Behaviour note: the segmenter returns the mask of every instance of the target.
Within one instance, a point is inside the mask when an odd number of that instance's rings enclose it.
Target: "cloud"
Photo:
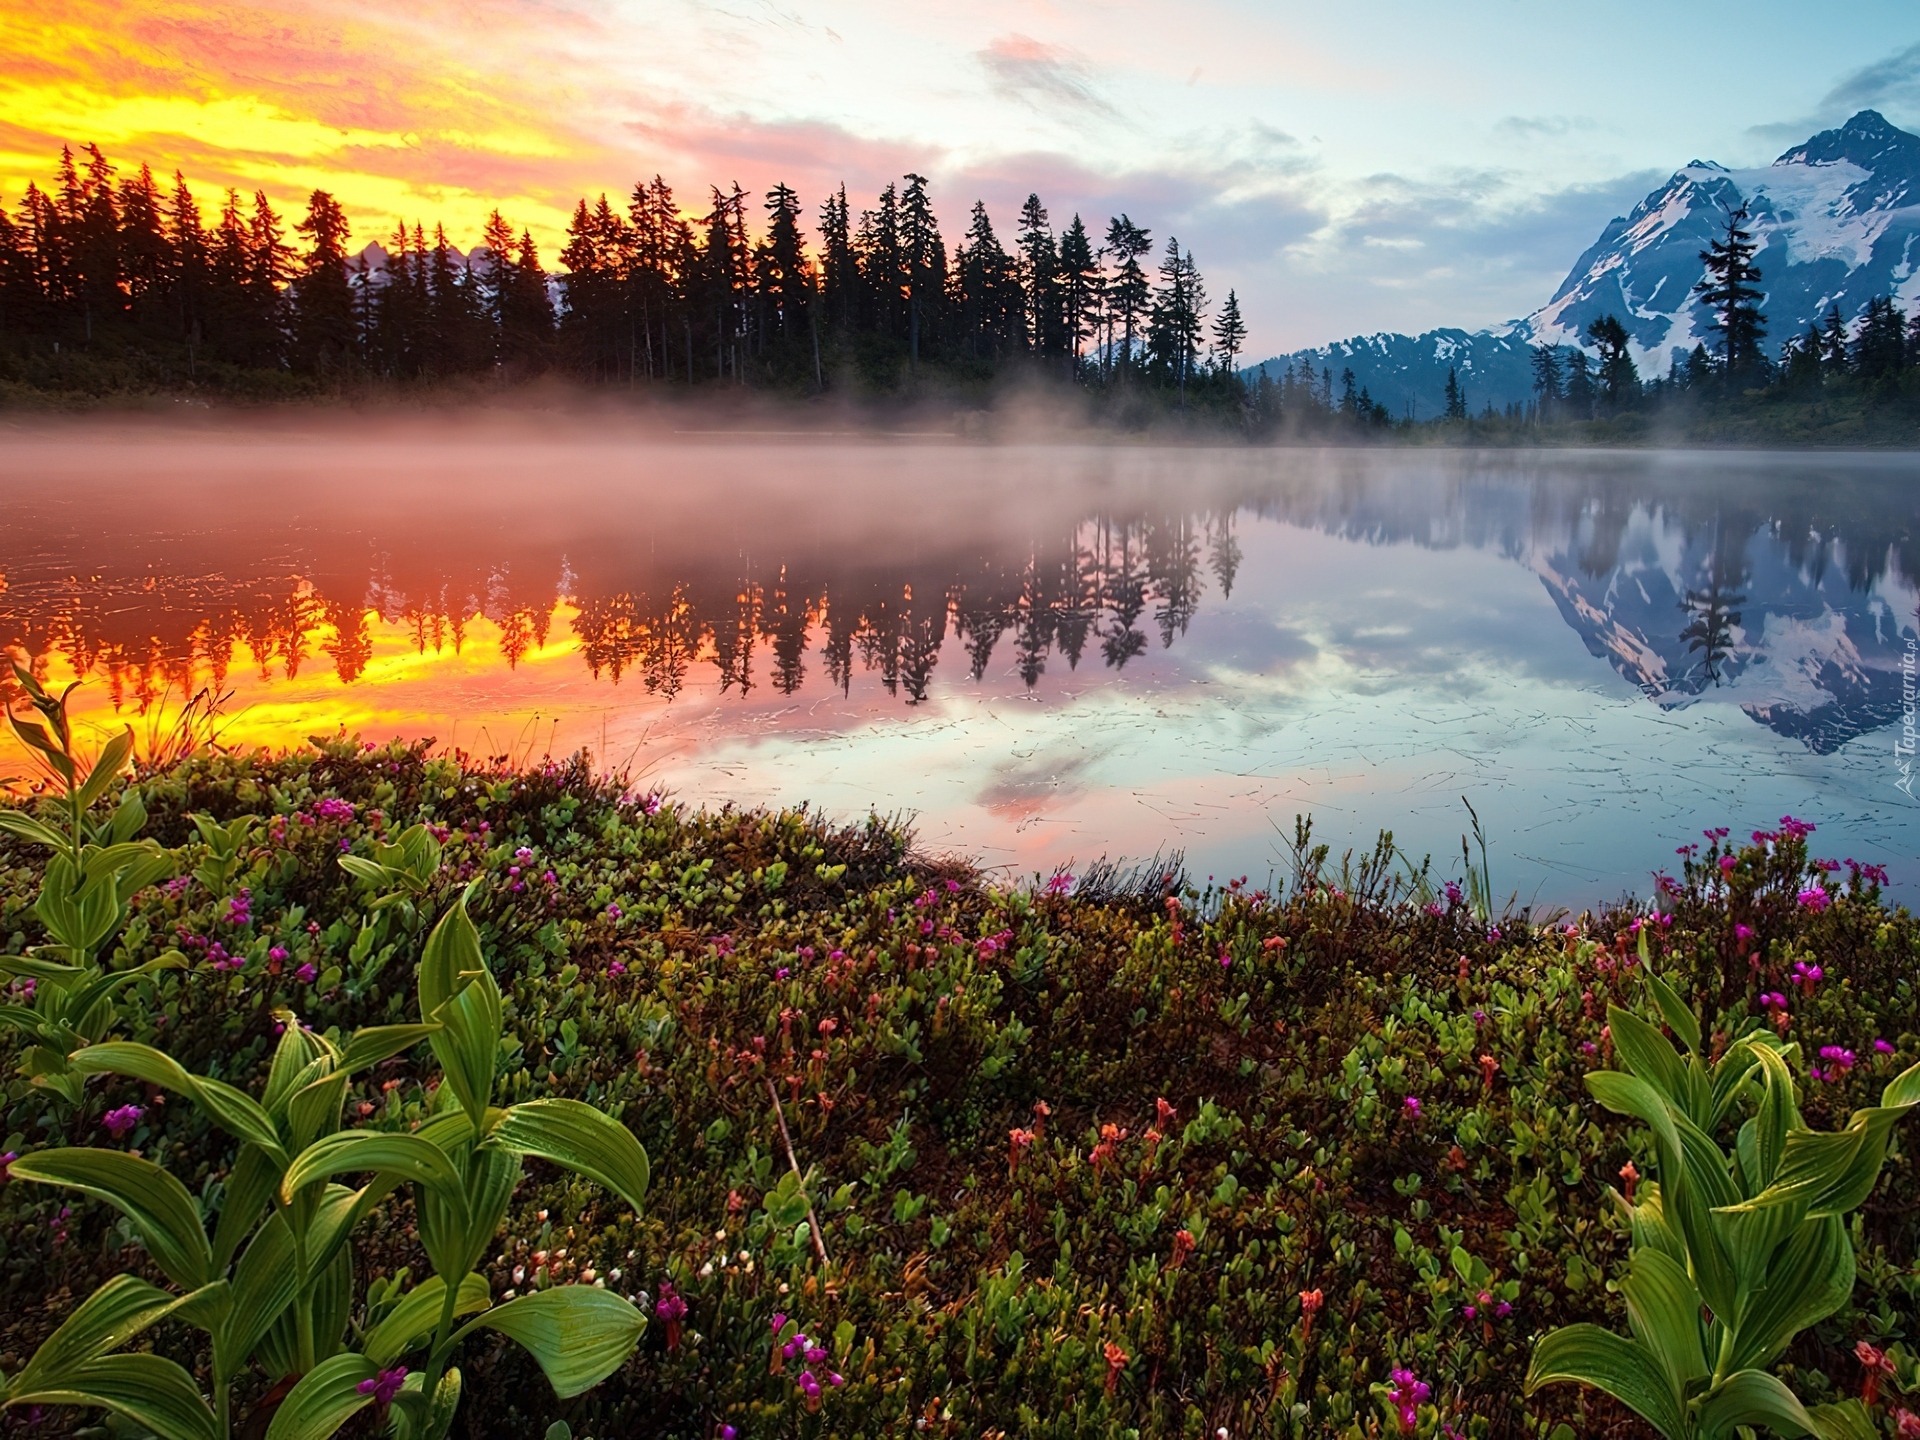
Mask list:
[[[1820,111],[1838,118],[1856,113],[1862,109],[1894,105],[1902,107],[1920,105],[1920,41],[1903,50],[1862,67],[1843,78],[1820,102]]]
[[[1511,114],[1495,122],[1493,128],[1496,133],[1514,138],[1527,139],[1542,137],[1561,137],[1573,132],[1598,129],[1597,122],[1588,117],[1556,115],[1525,117]]]
[[[1065,109],[1113,119],[1119,112],[1094,89],[1091,68],[1073,52],[1015,33],[993,39],[976,57],[1000,95],[1040,108]]]

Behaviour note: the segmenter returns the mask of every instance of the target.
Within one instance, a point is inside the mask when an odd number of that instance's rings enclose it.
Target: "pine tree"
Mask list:
[[[757,268],[760,293],[770,305],[770,322],[775,334],[790,343],[810,334],[810,309],[814,294],[812,273],[799,223],[798,195],[784,184],[777,184],[764,198],[770,225]]]
[[[1637,397],[1640,383],[1638,373],[1629,351],[1630,337],[1616,316],[1610,314],[1590,324],[1586,332],[1600,350],[1598,377],[1603,397],[1608,407],[1617,407],[1630,398]]]
[[[1161,283],[1154,293],[1150,322],[1149,349],[1151,362],[1161,378],[1177,387],[1182,404],[1197,355],[1202,334],[1205,294],[1191,252],[1182,252],[1176,237],[1171,237],[1158,271]]]
[[[1456,369],[1450,366],[1444,392],[1444,418],[1448,420],[1464,420],[1468,414],[1463,390],[1458,380]]]
[[[1541,343],[1531,348],[1532,387],[1542,413],[1549,410],[1563,397],[1561,365],[1555,347]]]
[[[1221,357],[1222,368],[1229,375],[1236,374],[1234,362],[1244,343],[1248,332],[1238,305],[1236,292],[1232,288],[1212,329],[1216,353]]]
[[[1102,294],[1102,276],[1090,237],[1080,216],[1076,213],[1070,225],[1061,238],[1058,251],[1060,287],[1065,339],[1075,377],[1079,376],[1084,343],[1094,339],[1100,315]]]
[[[1863,379],[1879,379],[1896,373],[1906,364],[1905,326],[1890,295],[1870,297],[1863,311],[1850,352],[1852,371]]]
[[[1754,286],[1762,274],[1751,262],[1758,248],[1746,227],[1750,213],[1745,203],[1728,215],[1724,239],[1715,239],[1699,256],[1708,274],[1693,288],[1701,303],[1714,312],[1714,328],[1721,334],[1718,347],[1725,374],[1738,377],[1762,360],[1759,343],[1766,333],[1765,318],[1758,305],[1765,295]]]
[[[901,198],[901,252],[903,277],[905,282],[910,357],[917,365],[925,342],[937,340],[941,327],[941,315],[946,289],[946,250],[930,205],[925,177],[910,173],[904,177],[908,185]]]
[[[1018,250],[1021,258],[1020,273],[1026,297],[1028,347],[1039,356],[1056,356],[1064,353],[1064,317],[1060,285],[1058,256],[1045,208],[1037,194],[1030,194],[1022,206],[1018,224]]]
[[[190,375],[195,368],[196,350],[203,342],[204,306],[209,274],[208,242],[200,209],[182,174],[176,170],[173,190],[167,205],[164,221],[166,239],[172,258],[170,302],[176,333],[188,345]]]
[[[294,227],[308,242],[293,290],[294,345],[296,357],[303,368],[324,375],[348,368],[356,358],[354,306],[348,275],[346,245],[351,232],[344,210],[330,193],[316,189],[310,197],[307,216]]]
[[[1574,346],[1567,358],[1565,401],[1576,417],[1584,419],[1591,418],[1595,401],[1595,387],[1589,359],[1584,350]]]
[[[834,328],[847,329],[853,325],[859,277],[852,242],[851,215],[845,188],[843,183],[823,204],[820,217],[821,251],[821,297],[827,323]]]
[[[1151,286],[1138,260],[1152,249],[1150,232],[1136,226],[1125,213],[1111,220],[1104,244],[1105,253],[1116,263],[1116,271],[1107,288],[1109,313],[1120,330],[1118,358],[1113,367],[1122,374],[1128,372],[1136,362],[1136,337],[1140,323],[1147,313],[1151,298]],[[1113,348],[1110,334],[1109,351]]]

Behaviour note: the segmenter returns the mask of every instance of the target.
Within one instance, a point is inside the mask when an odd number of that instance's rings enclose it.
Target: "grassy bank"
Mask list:
[[[1870,871],[1812,871],[1799,827],[1685,858],[1652,920],[1623,911],[1556,925],[1480,921],[1459,897],[1409,893],[1380,855],[1346,864],[1308,850],[1282,894],[1101,873],[1010,889],[921,856],[889,826],[835,827],[804,813],[708,813],[621,793],[576,765],[484,772],[410,749],[338,745],[283,757],[206,757],[140,778],[148,835],[175,852],[180,878],[138,893],[114,966],[177,950],[188,962],[131,986],[125,1034],[252,1093],[263,1081],[286,1011],[318,1031],[415,1020],[414,972],[424,930],[470,882],[482,951],[504,995],[500,1104],[549,1095],[582,1098],[626,1123],[652,1157],[652,1182],[639,1218],[604,1189],[533,1161],[481,1270],[495,1295],[583,1282],[633,1297],[651,1319],[635,1353],[599,1387],[560,1402],[525,1353],[494,1337],[467,1343],[458,1435],[537,1435],[562,1418],[575,1436],[859,1436],[1358,1435],[1403,1433],[1383,1393],[1396,1366],[1428,1386],[1419,1436],[1651,1434],[1596,1393],[1562,1386],[1521,1397],[1533,1338],[1576,1319],[1624,1327],[1616,1278],[1628,1241],[1607,1191],[1653,1166],[1647,1142],[1589,1098],[1582,1077],[1612,1060],[1607,1003],[1640,1004],[1639,929],[1658,968],[1706,1007],[1717,1044],[1756,1020],[1789,1033],[1824,1070],[1800,1079],[1810,1122],[1836,1126],[1920,1051],[1920,925],[1881,904]],[[160,1277],[109,1206],[19,1180],[0,1186],[0,1365],[10,1376],[92,1287],[121,1271]],[[75,1143],[137,1150],[173,1170],[210,1214],[224,1204],[235,1143],[187,1103],[134,1080],[95,1077],[73,1107],[11,1073],[25,1056],[7,1040],[6,1152]],[[1780,1369],[1809,1400],[1856,1392],[1855,1343],[1905,1340],[1920,1293],[1920,1179],[1906,1135],[1858,1220],[1854,1303],[1799,1337]],[[404,1133],[430,1114],[433,1061],[421,1045],[356,1074],[345,1098],[352,1124]],[[443,865],[407,903],[369,913],[369,889],[338,864],[419,821],[444,844]],[[40,942],[41,851],[0,836],[0,935],[10,953]],[[359,1284],[425,1273],[416,1214],[391,1198],[354,1245]],[[222,865],[188,815],[261,818]],[[141,1342],[204,1372],[198,1334],[168,1321]],[[796,1323],[825,1356],[778,1356],[779,1316]],[[12,1413],[22,1433],[61,1433],[81,1412]],[[1881,1409],[1917,1377],[1900,1349]],[[237,1413],[257,1408],[269,1384],[240,1382]]]

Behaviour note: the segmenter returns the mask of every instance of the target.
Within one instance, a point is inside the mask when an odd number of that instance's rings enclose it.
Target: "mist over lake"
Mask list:
[[[0,529],[0,638],[57,680],[80,676],[79,713],[158,737],[192,695],[219,696],[223,744],[284,746],[340,730],[524,760],[576,751],[697,804],[811,804],[837,817],[910,812],[926,849],[964,851],[1015,875],[1183,849],[1196,876],[1282,871],[1296,813],[1339,850],[1389,827],[1407,854],[1457,868],[1469,800],[1488,830],[1495,886],[1539,905],[1579,906],[1637,891],[1706,825],[1764,829],[1788,813],[1817,824],[1815,851],[1889,866],[1900,899],[1920,880],[1920,809],[1898,785],[1902,674],[1916,631],[1915,461],[1907,456],[1670,453],[1330,451],[968,444],[936,437],[698,436],[592,421],[491,419],[452,423],[314,421],[298,429],[34,428],[12,436]]]

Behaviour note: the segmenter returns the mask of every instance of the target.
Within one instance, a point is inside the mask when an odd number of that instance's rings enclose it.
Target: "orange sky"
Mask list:
[[[361,239],[385,236],[394,218],[445,221],[456,243],[469,243],[494,204],[551,242],[576,196],[588,187],[625,184],[636,160],[580,129],[580,75],[559,49],[591,40],[590,26],[556,7],[526,4],[479,7],[440,0],[397,6],[338,0],[275,0],[246,4],[201,0],[6,0],[0,23],[0,195],[12,203],[30,179],[46,185],[60,145],[95,141],[120,165],[184,170],[208,209],[221,187],[262,188],[296,216],[312,188],[329,188],[348,206]]]

